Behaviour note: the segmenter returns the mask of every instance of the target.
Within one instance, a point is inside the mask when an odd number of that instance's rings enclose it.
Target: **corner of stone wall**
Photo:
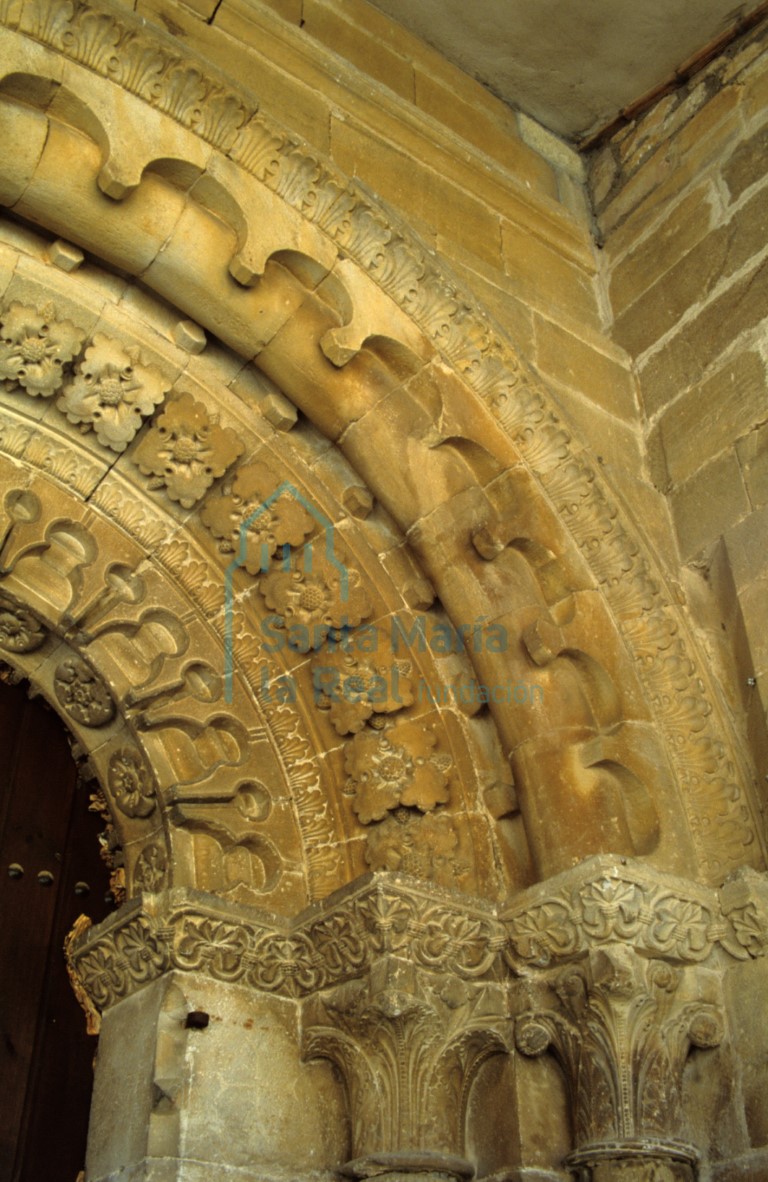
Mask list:
[[[768,85],[768,20],[764,19],[701,70],[616,133],[590,157],[588,181],[604,246],[604,275],[610,307],[610,337],[630,354],[639,380],[644,449],[651,478],[669,505],[681,563],[689,566],[688,591],[698,577],[715,590],[719,625],[729,641],[740,692],[735,708],[745,721],[760,768],[766,770],[765,712],[768,707],[768,651],[764,618],[768,596],[768,399],[765,392],[768,357]],[[709,626],[700,593],[693,592],[692,605],[705,631]]]

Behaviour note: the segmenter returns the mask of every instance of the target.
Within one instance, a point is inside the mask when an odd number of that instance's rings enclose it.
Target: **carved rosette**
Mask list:
[[[76,368],[74,379],[64,387],[56,406],[73,423],[93,427],[101,444],[117,452],[123,452],[142,424],[143,418],[152,414],[171,387],[157,367],[141,363],[138,349],[126,346],[98,332]]]
[[[243,452],[245,446],[234,430],[219,426],[214,415],[210,416],[202,403],[196,401],[191,394],[186,393],[169,403],[145,436],[140,440],[132,456],[133,461],[144,475],[150,477],[150,488],[165,490],[170,499],[179,503],[186,509],[192,508],[209,489],[214,479],[221,477]]]
[[[363,825],[382,820],[391,810],[401,806],[427,812],[450,799],[450,757],[436,751],[437,743],[435,735],[421,720],[397,722],[382,732],[356,735],[346,748],[345,767],[348,776],[347,789],[354,796],[353,809]]]
[[[365,851],[366,862],[372,870],[400,871],[445,886],[455,886],[457,876],[465,872],[467,867],[457,861],[458,837],[453,820],[446,812],[421,814],[418,810],[400,807],[387,814],[384,820],[369,829]]]
[[[323,652],[313,659],[313,682],[318,708],[327,711],[337,733],[341,735],[358,734],[367,722],[377,730],[384,726],[386,717],[413,704],[412,682],[409,677],[411,663],[403,661],[382,662],[377,653],[365,654],[340,648],[333,651]]]
[[[152,777],[138,751],[127,748],[114,753],[110,760],[108,772],[109,785],[116,805],[129,818],[146,818],[154,811],[156,802],[155,797],[155,788]]]
[[[201,521],[219,541],[219,550],[225,554],[237,554],[238,562],[253,576],[267,571],[276,552],[300,547],[314,528],[314,521],[291,486],[280,492],[282,487],[278,478],[266,464],[258,462],[239,468],[232,481],[207,500],[201,511]]]
[[[47,632],[43,624],[30,612],[24,608],[20,607],[4,597],[0,597],[0,647],[14,653],[26,653],[34,651],[43,645],[47,636]]]
[[[80,351],[85,334],[69,320],[57,320],[55,309],[51,303],[40,309],[13,302],[5,311],[0,322],[0,380],[8,393],[20,390],[34,397],[50,397],[60,388],[64,380],[65,368]]]
[[[55,671],[54,688],[58,700],[68,715],[76,722],[89,727],[100,727],[111,721],[115,713],[115,704],[105,684],[90,668],[84,661],[76,658],[69,658],[61,663]]]
[[[372,606],[358,571],[347,565],[343,553],[328,553],[325,545],[308,543],[299,556],[291,556],[289,564],[273,568],[260,580],[259,587],[268,608],[275,613],[274,627],[286,629],[288,644],[302,653],[318,649],[332,631],[341,634],[357,626],[371,614]]]

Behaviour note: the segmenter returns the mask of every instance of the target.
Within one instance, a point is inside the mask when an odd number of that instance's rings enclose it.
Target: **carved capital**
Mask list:
[[[723,952],[739,960],[764,954],[768,944],[768,886],[765,876],[750,870],[740,871],[718,892],[686,879],[662,873],[642,863],[614,856],[597,856],[518,895],[502,916],[509,940],[506,951],[507,962],[518,973],[572,962],[604,946],[627,943],[649,957],[658,957],[679,965],[702,963]]]
[[[680,968],[658,960],[644,958],[628,946],[616,943],[589,952],[580,962],[546,977],[546,1002],[517,1016],[514,1039],[521,1054],[535,1057],[550,1049],[561,1063],[571,1097],[577,1154],[596,1152],[618,1160],[635,1143],[650,1138],[656,1146],[674,1145],[682,1123],[681,1089],[683,1069],[691,1047],[712,1048],[721,1043],[724,1033],[717,974],[696,967]],[[598,1172],[583,1174],[584,1178],[600,1177]]]
[[[305,1005],[304,1057],[328,1059],[335,1063],[344,1078],[349,1099],[354,1160],[345,1168],[354,1177],[416,1173],[422,1178],[464,1178],[473,1172],[463,1156],[465,1109],[470,1087],[480,1065],[493,1055],[507,1052],[511,1024],[506,1016],[503,988],[498,982],[463,982],[450,974],[419,970],[406,960],[389,954],[374,962],[365,977],[314,996]]]

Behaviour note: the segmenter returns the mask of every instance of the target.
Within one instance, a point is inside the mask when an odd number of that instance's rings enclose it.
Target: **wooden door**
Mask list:
[[[108,873],[99,853],[98,838],[101,822],[88,811],[89,791],[80,784],[61,720],[39,700],[28,700],[24,686],[0,685],[0,1182],[74,1182],[83,1167],[96,1040],[85,1033],[85,1019],[70,987],[63,952],[64,938],[77,917],[84,912],[98,923],[110,910]]]

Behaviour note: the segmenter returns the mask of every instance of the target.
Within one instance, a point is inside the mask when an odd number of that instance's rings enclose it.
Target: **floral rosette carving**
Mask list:
[[[451,819],[446,813],[421,815],[418,811],[400,807],[390,813],[384,821],[369,832],[365,854],[366,861],[372,870],[399,871],[446,886],[455,885],[457,876],[464,869],[456,864],[458,837]]]
[[[47,634],[43,625],[32,613],[0,597],[0,647],[13,652],[32,652],[39,648],[45,641]]]
[[[155,789],[151,775],[137,752],[128,748],[114,753],[110,759],[108,777],[110,786],[116,806],[129,818],[144,818],[150,815],[155,807]]]
[[[61,387],[65,373],[65,367],[80,351],[85,334],[69,320],[56,321],[53,304],[38,309],[13,301],[0,320],[0,379],[6,391],[13,392],[20,388],[30,396],[50,397]]]
[[[302,992],[317,988],[322,979],[322,969],[316,962],[317,958],[311,943],[304,934],[286,935],[270,933],[258,942],[253,951],[248,979],[261,990],[284,992],[291,996],[297,996]]]
[[[288,644],[302,653],[319,648],[329,634],[335,632],[340,634],[358,625],[371,614],[372,607],[358,571],[346,566],[342,558],[336,555],[332,559],[320,546],[305,546],[301,560],[292,559],[290,569],[274,568],[259,582],[259,588],[269,608],[276,613],[275,628],[286,628]]]
[[[98,332],[75,371],[74,379],[66,385],[56,404],[72,423],[92,426],[101,444],[117,452],[123,452],[142,424],[143,418],[149,416],[162,401],[170,386],[158,368],[141,364],[138,349],[125,346]]]
[[[318,708],[327,710],[338,735],[358,734],[368,721],[376,729],[384,726],[384,717],[411,705],[413,701],[412,683],[406,674],[410,672],[410,663],[401,661],[386,663],[377,662],[376,654],[364,655],[339,649],[321,653],[313,660],[313,682]]]
[[[167,859],[164,849],[153,843],[149,843],[142,851],[136,863],[133,876],[134,886],[140,890],[150,893],[155,893],[161,890],[165,883],[167,868]]]
[[[115,705],[105,684],[83,661],[76,658],[70,658],[61,663],[56,670],[54,680],[54,687],[57,698],[71,718],[77,722],[89,727],[99,727],[110,721],[115,714]]]
[[[249,944],[247,930],[243,927],[207,918],[186,918],[184,924],[184,933],[175,948],[174,959],[178,966],[193,971],[208,971],[220,980],[233,981],[242,976],[246,967],[245,956]]]
[[[254,575],[267,571],[277,550],[287,546],[293,548],[300,547],[313,529],[314,521],[293,492],[287,489],[275,498],[280,482],[272,470],[260,461],[240,468],[229,485],[207,501],[201,512],[202,522],[219,541],[220,552],[237,554],[248,573]]]
[[[144,475],[150,477],[150,489],[165,489],[169,498],[188,510],[204,495],[215,479],[221,476],[242,455],[244,444],[233,429],[220,427],[215,416],[210,416],[202,403],[196,401],[191,394],[185,393],[169,404],[137,446],[132,460]]]
[[[354,795],[353,808],[362,824],[383,820],[388,812],[400,806],[410,807],[427,812],[448,801],[450,793],[449,774],[451,758],[436,751],[436,739],[431,730],[421,722],[415,720],[396,724],[382,732],[357,734],[346,747],[345,768],[348,776],[347,790]]]

